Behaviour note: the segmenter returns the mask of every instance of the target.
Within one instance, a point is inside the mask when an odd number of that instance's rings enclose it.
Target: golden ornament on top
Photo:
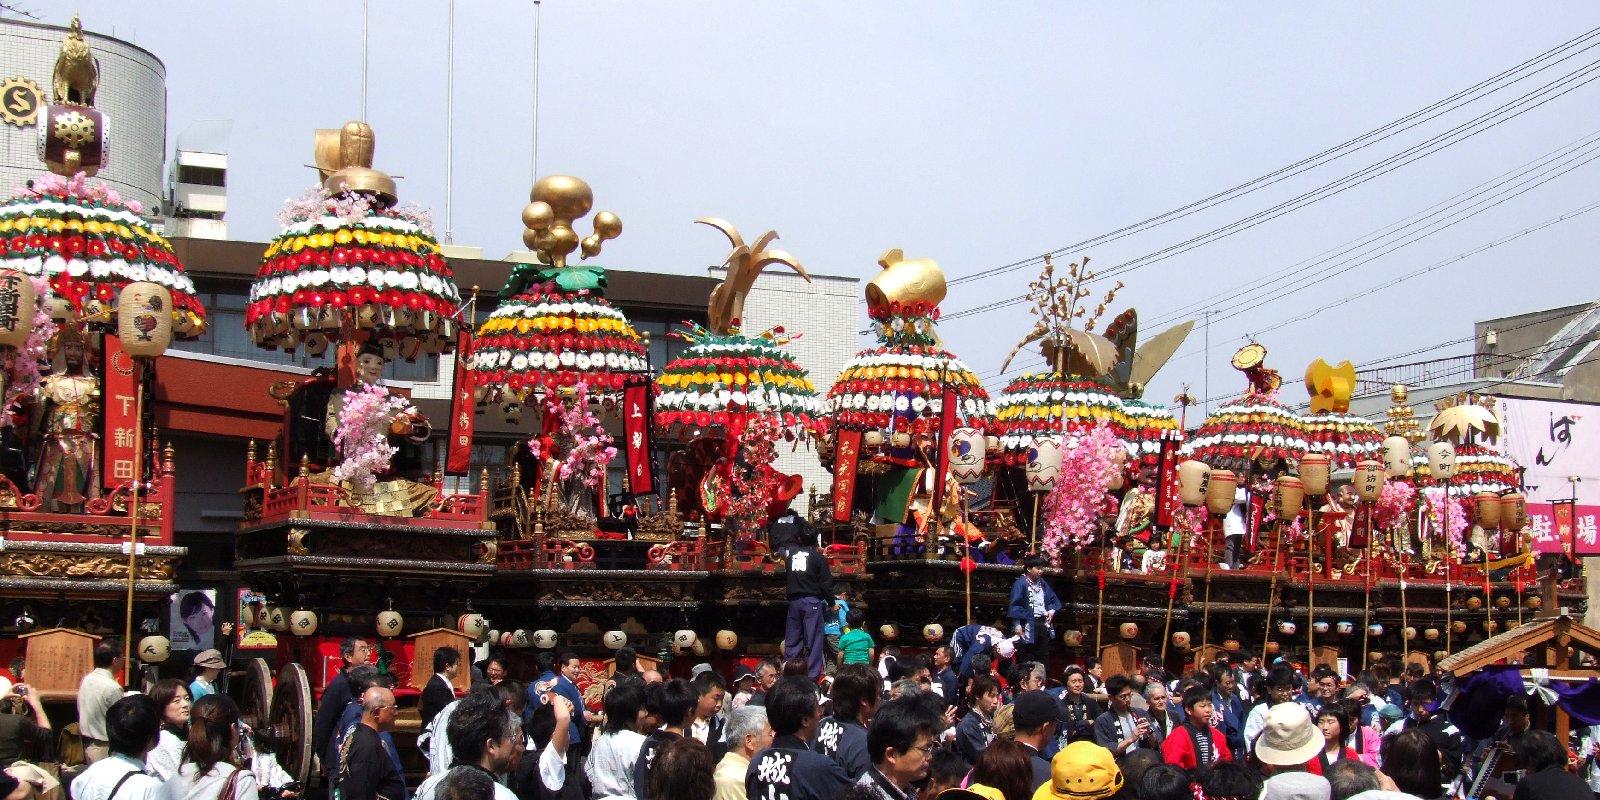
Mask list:
[[[717,335],[729,335],[741,324],[745,299],[755,280],[767,265],[780,264],[792,269],[809,283],[811,278],[800,263],[784,250],[769,249],[768,244],[780,237],[772,229],[760,236],[753,245],[746,245],[741,234],[732,224],[719,218],[700,218],[694,222],[718,229],[729,239],[733,248],[724,261],[727,272],[725,278],[711,293],[708,308],[709,329]],[[739,374],[740,383],[744,376]]]
[[[622,223],[617,215],[608,211],[598,212],[593,219],[594,233],[581,239],[571,225],[585,216],[594,208],[592,188],[584,181],[574,176],[554,175],[538,179],[530,193],[530,204],[522,210],[522,220],[526,229],[523,234],[524,244],[539,255],[544,263],[565,268],[567,257],[582,246],[581,258],[586,259],[599,254],[605,241],[615,239],[622,232]]]
[[[1007,354],[1000,369],[1004,372],[1015,355],[1032,342],[1042,341],[1042,353],[1050,369],[1058,373],[1099,377],[1107,374],[1118,361],[1118,348],[1109,339],[1091,332],[1124,283],[1116,282],[1081,329],[1071,327],[1072,320],[1088,315],[1087,306],[1081,307],[1077,304],[1091,294],[1086,284],[1094,278],[1094,272],[1087,270],[1088,258],[1069,264],[1067,277],[1055,278],[1053,260],[1046,254],[1040,277],[1031,283],[1028,298],[1035,304],[1031,312],[1037,319],[1034,329]]]

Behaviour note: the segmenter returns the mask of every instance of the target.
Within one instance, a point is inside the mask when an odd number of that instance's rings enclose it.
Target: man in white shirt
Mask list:
[[[145,757],[158,743],[162,712],[147,695],[134,694],[120,699],[100,715],[108,736],[108,754],[85,769],[70,785],[73,800],[111,800],[114,794],[115,800],[153,800],[159,793],[161,781],[145,772]]]
[[[109,752],[106,716],[109,709],[124,696],[123,689],[114,674],[123,665],[117,646],[109,642],[101,642],[93,651],[94,669],[81,680],[77,696],[79,726],[84,745],[86,763],[93,764],[107,756]]]
[[[496,779],[494,786],[495,800],[516,800],[516,793],[498,781],[500,777],[514,772],[523,755],[524,745],[520,720],[507,710],[497,691],[477,690],[461,699],[449,717],[445,733],[455,756],[453,767],[467,766],[480,770]],[[450,772],[443,772],[431,776],[418,787],[414,800],[434,800],[437,787]]]

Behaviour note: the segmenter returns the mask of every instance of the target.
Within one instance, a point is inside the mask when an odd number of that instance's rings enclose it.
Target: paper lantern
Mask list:
[[[1491,619],[1484,622],[1484,628],[1487,633],[1492,634],[1498,630],[1500,624],[1495,620]]]
[[[1323,453],[1308,453],[1300,460],[1298,472],[1300,479],[1306,492],[1314,496],[1325,494],[1328,486],[1331,461],[1330,457]]]
[[[739,639],[736,633],[732,630],[722,629],[716,635],[716,642],[718,649],[726,651],[732,651],[737,647]]]
[[[239,625],[246,629],[258,627],[260,616],[258,612],[258,608],[254,603],[241,605],[239,612]]]
[[[397,636],[403,632],[404,620],[400,613],[390,610],[378,612],[376,619],[376,628],[378,636],[386,638]]]
[[[269,630],[278,631],[282,631],[287,630],[289,623],[289,611],[285,608],[280,606],[276,606],[269,609],[266,626]]]
[[[604,633],[602,637],[602,643],[607,649],[614,650],[619,650],[627,644],[627,634],[620,630],[612,630]]]
[[[1475,523],[1487,531],[1499,529],[1501,523],[1502,509],[1499,496],[1493,492],[1479,492],[1474,495],[1475,507]]]
[[[1466,622],[1461,620],[1456,620],[1451,623],[1450,629],[1454,634],[1459,635],[1466,633],[1468,626]]]
[[[172,337],[173,307],[171,293],[159,284],[147,282],[134,282],[122,288],[117,303],[117,331],[123,350],[133,357],[151,358],[162,355],[170,344]]]
[[[481,640],[486,634],[489,627],[487,622],[481,614],[474,613],[460,615],[457,623],[458,629],[461,633],[465,634],[473,641]]]
[[[1520,492],[1512,492],[1501,496],[1500,501],[1502,505],[1501,512],[1501,524],[1508,533],[1519,533],[1528,525],[1528,518],[1525,495]]]
[[[1432,477],[1438,480],[1447,481],[1453,477],[1456,464],[1456,453],[1454,445],[1449,442],[1435,442],[1427,447],[1426,454]]]
[[[880,633],[883,639],[887,641],[892,641],[897,640],[899,632],[897,626],[891,623],[886,623],[880,626]]]
[[[1386,481],[1386,475],[1383,468],[1383,464],[1377,461],[1368,459],[1357,463],[1353,480],[1353,486],[1360,500],[1367,503],[1376,503],[1380,497]]]
[[[1137,637],[1139,633],[1139,627],[1136,623],[1126,622],[1119,625],[1119,633],[1122,638],[1131,640]]]
[[[512,646],[512,641],[514,634],[512,631],[505,631],[500,634],[499,640],[500,646],[508,648]]]
[[[289,623],[291,631],[294,635],[302,637],[313,635],[317,630],[319,622],[317,615],[312,611],[301,609],[290,614]]]
[[[1226,515],[1233,507],[1238,480],[1236,475],[1230,470],[1212,470],[1206,494],[1206,504],[1210,513],[1217,515]]]
[[[1184,505],[1192,507],[1200,506],[1206,502],[1212,470],[1206,463],[1191,459],[1178,464],[1180,498]]]
[[[1471,595],[1466,598],[1465,603],[1467,608],[1472,611],[1481,610],[1484,604],[1484,601],[1482,597],[1475,595]]]
[[[1278,478],[1274,496],[1276,514],[1279,520],[1287,522],[1296,519],[1300,514],[1303,507],[1305,492],[1304,485],[1299,478],[1285,475]]]
[[[1242,648],[1242,644],[1237,638],[1228,638],[1223,643],[1223,650],[1230,653],[1238,653]]]
[[[1388,436],[1383,442],[1383,448],[1385,469],[1388,477],[1395,478],[1406,477],[1411,471],[1411,459],[1410,442],[1404,436]]]
[[[1531,595],[1525,599],[1524,603],[1527,609],[1534,610],[1539,610],[1542,606],[1542,598],[1537,595]]]
[[[531,641],[533,646],[540,649],[552,649],[557,645],[558,637],[556,631],[549,629],[540,629],[533,632]]]
[[[1347,636],[1353,634],[1354,630],[1354,623],[1350,621],[1341,621],[1337,623],[1336,628],[1337,633],[1342,636]]]
[[[1188,650],[1191,644],[1191,638],[1189,633],[1184,631],[1173,632],[1171,637],[1172,643],[1175,648],[1181,651]]]
[[[1367,634],[1371,637],[1377,638],[1382,636],[1384,632],[1384,628],[1382,624],[1374,623],[1367,626]]]
[[[1054,488],[1058,479],[1063,458],[1063,449],[1060,440],[1054,437],[1035,437],[1029,447],[1025,469],[1029,491],[1048,492]]]
[[[892,446],[896,448],[908,448],[911,444],[911,436],[908,432],[899,431],[892,434],[890,441]]]
[[[864,446],[876,448],[881,446],[885,440],[881,430],[873,429],[864,432],[862,440]]]
[[[525,629],[516,629],[510,635],[510,646],[516,648],[526,648],[532,646],[534,641],[533,633]]]
[[[1494,603],[1497,609],[1508,609],[1512,604],[1512,599],[1507,595],[1500,595],[1495,598]]]
[[[157,664],[164,663],[170,655],[170,642],[166,637],[158,635],[150,635],[142,638],[139,643],[137,654],[140,661],[149,664]]]
[[[1280,646],[1278,642],[1274,640],[1270,640],[1266,642],[1264,650],[1265,654],[1269,656],[1276,656],[1280,651]]]
[[[944,629],[942,625],[937,623],[931,623],[923,627],[923,635],[925,639],[931,643],[938,642],[944,637]]]
[[[1423,636],[1426,641],[1436,641],[1440,638],[1441,632],[1436,628],[1430,627],[1423,630]]]
[[[1416,628],[1412,626],[1406,626],[1403,631],[1403,638],[1408,641],[1415,640],[1418,634],[1418,632]]]
[[[673,646],[679,650],[690,648],[698,640],[698,636],[695,631],[688,629],[679,629],[673,635]]]
[[[1435,662],[1445,659],[1448,655],[1447,651],[1443,650],[1436,650],[1433,655]]]
[[[33,323],[37,308],[37,297],[33,283],[26,275],[12,270],[0,270],[0,307],[12,312],[0,316],[0,346],[13,348],[23,346],[31,334]]]
[[[952,476],[961,484],[970,484],[978,481],[984,470],[984,465],[987,449],[985,438],[980,430],[967,427],[953,429],[949,441],[949,463]]]
[[[709,650],[704,639],[696,638],[695,642],[690,646],[689,650],[693,655],[701,657],[708,655]]]
[[[486,638],[488,644],[493,645],[499,642],[501,638],[501,632],[496,629],[491,629],[488,633]]]
[[[1279,629],[1280,633],[1287,636],[1296,634],[1297,626],[1295,622],[1288,620],[1284,620],[1279,623]]]
[[[1313,632],[1318,635],[1324,635],[1330,632],[1330,623],[1323,621],[1315,621],[1313,624]]]
[[[1081,646],[1084,640],[1084,633],[1080,630],[1067,630],[1063,635],[1063,643],[1070,647],[1076,647]]]
[[[998,453],[1001,447],[1001,443],[999,437],[991,435],[987,435],[984,437],[986,452],[991,452]]]

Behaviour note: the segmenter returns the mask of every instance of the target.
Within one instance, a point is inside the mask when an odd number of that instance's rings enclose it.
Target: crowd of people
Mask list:
[[[365,640],[349,638],[340,649],[346,664],[322,694],[311,734],[327,796],[339,800],[1122,800],[1436,800],[1464,797],[1472,785],[1504,800],[1595,800],[1600,781],[1592,750],[1600,728],[1590,728],[1578,753],[1531,723],[1529,699],[1509,697],[1500,731],[1480,742],[1466,738],[1448,721],[1437,680],[1414,663],[1391,675],[1387,660],[1353,677],[1322,666],[1305,673],[1283,660],[1266,667],[1250,652],[1238,652],[1175,679],[1151,662],[1133,673],[1108,675],[1094,659],[1051,676],[1044,663],[1000,646],[1013,639],[988,626],[919,655],[886,646],[871,663],[843,658],[819,680],[806,658],[733,664],[726,675],[704,662],[677,678],[642,668],[629,648],[619,651],[599,709],[587,708],[577,684],[578,656],[544,651],[524,683],[511,660],[497,654],[471,666],[452,648],[433,654],[434,675],[422,695],[420,745],[429,777],[411,789],[392,734],[398,711],[391,676],[378,673]],[[116,686],[117,652],[102,644],[77,697],[86,768],[69,783],[72,800],[292,800],[304,792],[273,756],[271,743],[241,724],[236,702],[211,688],[214,667],[199,665],[196,684],[164,679],[140,694]],[[0,800],[24,800],[48,788],[27,771],[16,742],[48,739],[50,720],[20,682],[2,698],[20,721],[0,719]],[[1480,764],[1493,754],[1511,754],[1521,771],[1479,783]],[[472,672],[472,689],[459,697],[451,687],[463,668]]]

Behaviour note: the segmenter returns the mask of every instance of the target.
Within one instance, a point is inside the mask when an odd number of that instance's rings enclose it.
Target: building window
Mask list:
[[[176,176],[177,182],[185,184],[222,187],[226,186],[226,169],[181,165],[177,167]]]

